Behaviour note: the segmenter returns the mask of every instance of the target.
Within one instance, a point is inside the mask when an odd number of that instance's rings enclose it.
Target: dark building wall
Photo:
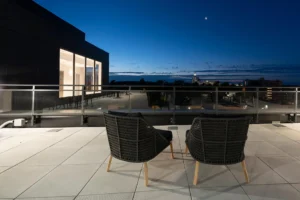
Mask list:
[[[1,83],[26,84],[57,84],[58,80],[57,72],[59,64],[59,47],[58,42],[55,42],[54,39],[46,40],[46,38],[49,34],[46,27],[46,23],[28,11],[17,5],[15,1],[10,1],[6,3],[4,1],[0,7],[1,19],[3,19],[0,24],[1,37],[0,40],[1,48],[0,61]]]
[[[85,34],[81,31],[61,19],[32,1],[30,0],[2,0],[0,3],[0,30],[1,34],[0,41],[1,46],[0,63],[0,80],[2,83],[27,84],[59,84],[59,49],[61,48],[86,57],[102,62],[102,84],[108,84],[108,80],[109,54],[104,51],[85,41]]]
[[[81,31],[58,17],[32,1],[28,0],[10,0],[9,2],[1,6],[1,12],[5,17],[3,23],[4,26],[9,29],[14,30],[20,33],[36,37],[44,37],[57,41],[62,41],[66,42],[65,40],[72,42],[75,41],[85,41],[85,34]]]
[[[108,84],[109,80],[109,54],[93,45],[85,41],[85,33],[76,28],[40,6],[31,0],[0,0],[0,44],[1,48],[0,57],[0,83],[7,84],[59,84],[59,66],[60,48],[64,49],[82,56],[102,62],[102,84]],[[31,92],[12,92],[12,110],[30,110],[32,97]],[[52,105],[58,99],[58,92],[45,95],[40,92],[35,97],[40,100],[36,102],[36,108]]]
[[[10,30],[0,30],[3,37],[1,37],[1,50],[2,48],[0,64],[1,74],[1,79],[4,83],[19,84],[58,84],[59,80],[59,46],[56,44],[49,41],[43,40],[38,38],[34,39],[26,35],[20,34],[18,32]]]
[[[47,37],[48,38],[52,38],[56,40],[64,43],[69,41],[73,44],[73,41],[85,41],[85,33],[75,27],[67,22],[63,20],[47,10],[35,3],[31,0],[15,0],[20,7],[24,10],[34,16],[30,16],[30,22],[26,22],[26,29],[30,24],[30,28],[36,29],[36,35],[41,35],[40,33],[43,32],[42,35]],[[28,34],[33,34],[32,30],[30,30]]]

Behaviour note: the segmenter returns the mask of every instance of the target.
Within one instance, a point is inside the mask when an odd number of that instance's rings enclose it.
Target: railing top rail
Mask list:
[[[300,87],[296,86],[272,86],[261,86],[257,87],[253,86],[201,86],[184,86],[176,85],[172,86],[168,85],[88,85],[91,86],[110,87],[121,87],[119,88],[129,87],[134,88],[139,87],[143,87],[147,88],[147,87],[166,88],[174,88],[172,87],[179,88],[195,88],[199,89],[204,88],[233,88],[237,89],[246,88],[288,88],[293,88],[295,89]],[[1,86],[4,87],[6,86],[11,87],[34,87],[32,86],[39,87],[50,87],[69,86],[87,86],[85,85],[75,85],[67,84],[63,85],[51,84],[0,84],[0,88]]]

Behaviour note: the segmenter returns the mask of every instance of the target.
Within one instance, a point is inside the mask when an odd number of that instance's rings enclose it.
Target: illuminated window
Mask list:
[[[100,89],[101,91],[101,86],[98,86],[102,84],[102,63],[97,61],[95,63],[95,93],[99,93],[101,92]]]
[[[94,86],[93,88],[94,82],[94,60],[87,58],[86,61],[86,89],[87,93],[92,94],[90,93],[94,93]]]
[[[82,91],[82,86],[77,86],[80,85],[85,85],[85,57],[75,54],[75,87],[75,96],[78,96],[82,94],[81,89]]]
[[[59,88],[59,98],[74,96],[72,95],[78,96],[82,95],[82,86],[85,85],[86,87],[86,94],[100,93],[101,89],[102,79],[102,63],[98,61],[93,61],[95,60],[61,49],[60,50],[60,72],[59,83],[60,87]]]
[[[59,83],[60,87],[59,88],[59,97],[66,97],[73,96],[73,53],[70,52],[62,49],[60,49],[60,66]],[[65,86],[68,85],[70,86]]]

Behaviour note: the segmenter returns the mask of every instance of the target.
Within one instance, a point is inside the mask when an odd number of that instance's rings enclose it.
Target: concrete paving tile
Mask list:
[[[55,167],[53,166],[38,166],[18,167],[18,166],[8,170],[1,174],[0,175],[0,198],[15,198],[23,192],[41,178],[49,172]]]
[[[253,156],[248,156],[250,157],[246,157],[246,166],[248,173],[248,174],[250,181],[248,184],[272,184],[287,183],[285,180],[274,171],[258,158]],[[232,165],[228,165],[229,168],[236,178],[240,184],[247,184],[245,179],[243,169],[241,163],[240,163]]]
[[[240,186],[234,186],[232,187],[222,187],[202,188],[191,188],[191,192],[192,200],[204,200],[202,199],[209,200],[249,200],[248,196],[246,194]]]
[[[238,181],[236,179],[226,166],[210,165],[200,163],[199,169],[198,182],[197,186],[194,187],[224,187],[235,186],[239,185]],[[193,186],[193,182],[195,167],[195,161],[186,161],[185,164],[188,176],[188,182],[190,186]]]
[[[0,173],[1,173],[10,167],[0,167]]]
[[[99,165],[94,164],[92,165],[62,165],[57,168],[50,173],[41,180],[35,184],[20,196],[21,198],[28,197],[43,197],[66,196],[76,196],[81,190],[89,180],[95,172],[98,169]]]
[[[136,191],[162,190],[166,189],[167,190],[173,190],[183,188],[188,188],[189,185],[184,166],[183,161],[179,160],[158,160],[160,161],[156,161],[148,162],[148,187],[145,187],[144,182],[144,168],[143,168],[138,184]]]
[[[113,194],[109,194],[93,195],[89,195],[79,196],[74,200],[132,200],[134,195],[134,193],[115,193]]]
[[[253,155],[251,156],[258,155],[271,155],[286,156],[287,154],[278,148],[272,145],[267,142],[246,142],[245,148],[248,152],[249,154],[247,155]]]
[[[25,198],[18,198],[15,200],[72,200],[76,197],[74,196],[72,197],[41,197]]]
[[[134,200],[156,200],[189,200],[191,199],[190,194],[188,189],[179,189],[175,190],[171,190],[157,191],[139,192],[136,192],[134,196]]]
[[[296,200],[300,199],[300,193],[294,188],[291,185],[287,184],[280,184],[276,185],[259,185],[261,186],[255,185],[247,186],[243,186],[243,188],[251,200]]]
[[[110,172],[106,172],[107,164],[102,165],[97,172],[85,187],[80,194],[81,195],[105,194],[110,193],[118,193],[129,192],[133,193],[136,188],[141,170],[142,164],[134,164],[130,163],[118,164],[112,163]]]
[[[291,183],[300,183],[300,175],[299,171],[300,167],[300,161],[295,159],[291,157],[274,157],[268,156],[270,157],[264,156],[259,158],[264,162],[282,177],[288,182]]]

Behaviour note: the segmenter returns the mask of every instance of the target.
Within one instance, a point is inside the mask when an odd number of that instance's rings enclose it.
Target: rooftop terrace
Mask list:
[[[108,157],[110,153],[105,128],[45,128],[1,129],[0,136],[0,199],[54,199],[60,200],[83,199],[95,199],[134,200],[145,199],[162,200],[231,199],[248,200],[273,199],[282,199],[293,200],[300,199],[300,124],[283,124],[285,127],[276,127],[271,124],[250,124],[248,139],[245,150],[247,167],[250,179],[250,183],[246,185],[241,165],[219,166],[200,164],[198,186],[192,186],[195,162],[190,156],[183,153],[185,148],[185,132],[190,126],[183,125],[173,132],[174,139],[173,143],[175,156],[173,161],[170,156],[170,149],[168,148],[153,160],[148,163],[149,173],[149,187],[144,187],[143,170],[142,164],[133,164],[113,159],[110,173],[106,172]],[[167,126],[160,126],[161,129],[167,129]]]

